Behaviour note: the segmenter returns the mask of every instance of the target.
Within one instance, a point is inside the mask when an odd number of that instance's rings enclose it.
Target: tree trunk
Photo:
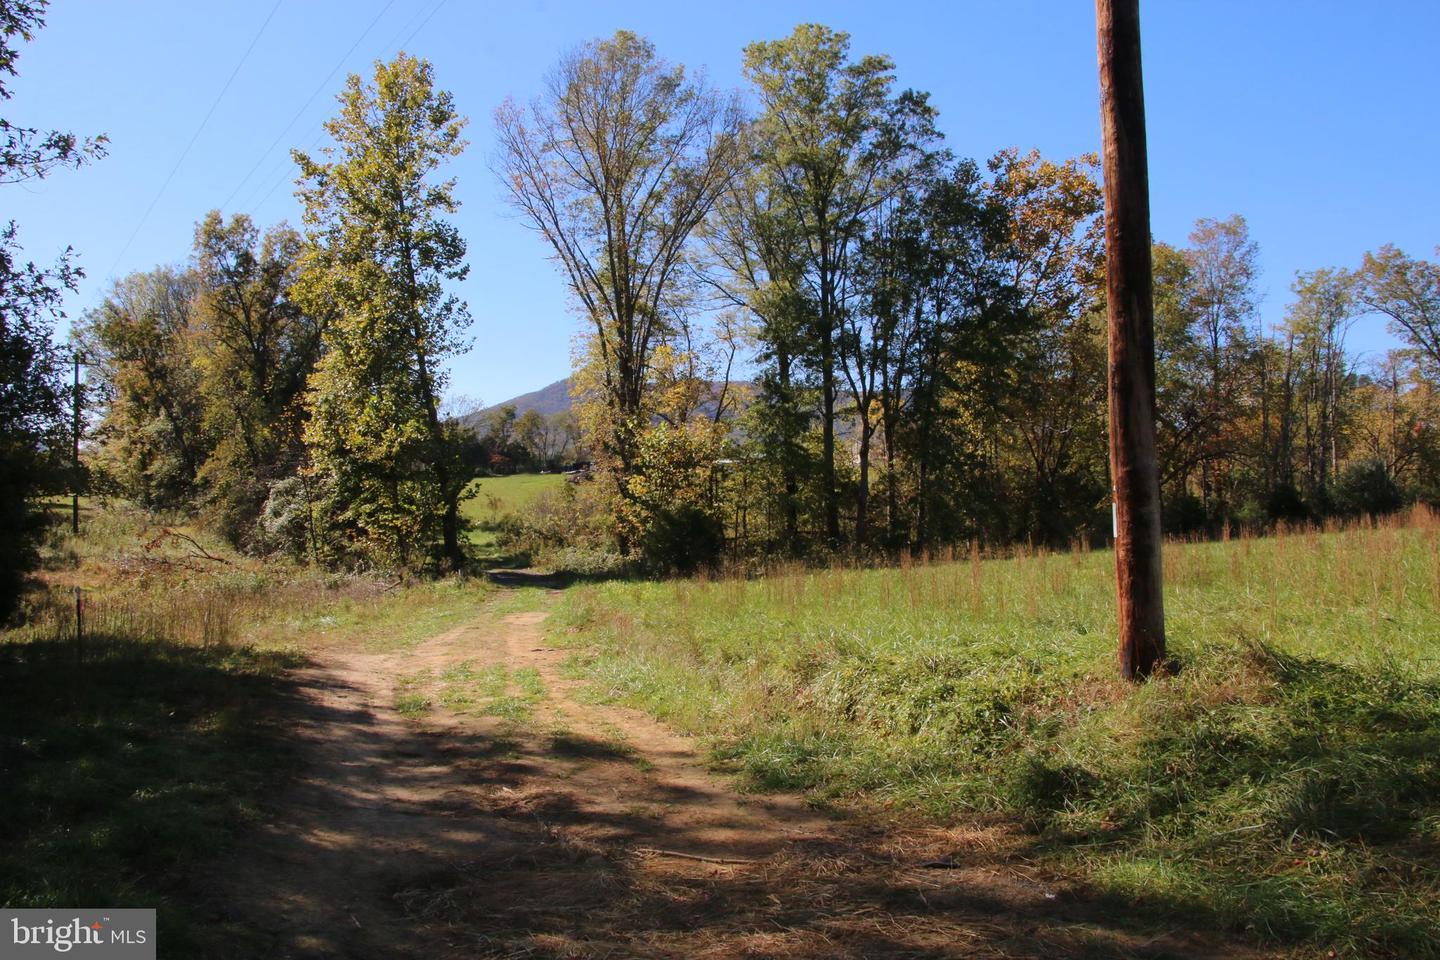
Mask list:
[[[1109,416],[1110,462],[1116,509],[1116,554],[1120,668],[1125,679],[1140,679],[1164,667],[1165,653],[1161,551],[1162,530],[1155,444],[1155,408],[1151,240],[1138,0],[1096,0],[1104,159],[1104,186],[1109,336]]]
[[[1271,454],[1270,432],[1269,361],[1264,342],[1262,340],[1260,362],[1261,424],[1261,442],[1260,449],[1263,466],[1264,488],[1267,496],[1275,489],[1274,459]]]
[[[791,382],[791,369],[792,361],[788,351],[782,348],[777,350],[776,357],[779,378],[785,404],[787,421],[784,437],[784,448],[781,459],[782,484],[784,492],[783,517],[785,551],[792,556],[799,554],[798,496],[799,492],[794,462],[796,452],[790,430],[793,425],[794,399]]]
[[[822,332],[822,473],[826,537],[830,547],[836,547],[840,542],[838,496],[834,457],[835,453],[834,418],[835,401],[834,344],[832,329],[827,325]]]
[[[896,474],[894,448],[896,430],[892,418],[886,417],[884,424],[885,461],[886,469],[887,521],[888,537],[893,548],[901,543],[898,488]]]
[[[460,548],[458,537],[458,501],[448,496],[442,521],[442,526],[444,553],[452,571],[458,572],[463,564],[463,555]]]
[[[869,475],[870,448],[873,429],[862,419],[859,453],[859,478],[856,507],[855,549],[857,556],[862,555],[868,535]]]

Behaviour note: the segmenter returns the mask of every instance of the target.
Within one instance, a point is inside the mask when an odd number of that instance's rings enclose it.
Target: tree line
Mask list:
[[[516,527],[516,540],[585,546],[677,571],[713,562],[723,548],[745,556],[893,553],[967,541],[1061,543],[1103,540],[1110,523],[1105,453],[1103,232],[1096,157],[1053,158],[1008,148],[979,163],[945,148],[928,95],[898,88],[889,57],[852,55],[846,34],[811,23],[743,50],[746,93],[718,91],[628,31],[587,44],[560,59],[536,101],[497,109],[494,169],[512,205],[546,242],[586,322],[573,379],[573,414],[551,419],[494,410],[473,430],[448,396],[447,363],[468,347],[469,308],[450,291],[468,272],[447,165],[463,152],[465,122],[425,61],[405,54],[347,82],[321,154],[295,153],[300,229],[211,212],[198,222],[188,262],[125,276],[75,326],[74,344],[89,368],[88,484],[153,509],[190,512],[242,549],[349,567],[456,569],[464,562],[463,496],[476,474],[592,461],[592,477]],[[1354,267],[1298,275],[1284,325],[1267,331],[1258,320],[1258,249],[1242,217],[1199,221],[1184,246],[1155,245],[1158,432],[1166,521],[1172,532],[1217,534],[1238,525],[1386,510],[1440,493],[1436,382],[1440,367],[1440,267],[1386,246]],[[60,463],[64,401],[60,352],[47,339],[60,289],[74,281],[64,260],[38,300],[12,269],[5,296],[28,304],[6,314],[6,338],[31,345],[35,408],[22,447]],[[1352,323],[1383,316],[1406,346],[1365,364],[1345,344]],[[59,467],[12,500],[23,505],[77,480]],[[55,140],[55,162],[78,163],[104,146]]]
[[[477,450],[481,466],[494,474],[559,472],[575,467],[586,456],[576,418],[569,410],[561,410],[549,415],[532,408],[520,414],[515,405],[508,403],[472,414],[466,418],[477,437]]]
[[[847,34],[803,24],[788,37],[744,49],[750,109],[661,59],[650,43],[624,31],[563,58],[534,104],[507,103],[497,114],[501,171],[515,207],[547,241],[590,325],[576,396],[606,492],[583,505],[614,517],[588,531],[624,552],[665,544],[727,542],[739,554],[922,550],[959,542],[1064,544],[1104,539],[1110,529],[1105,427],[1103,233],[1096,157],[1052,158],[1008,148],[979,163],[944,148],[927,94],[896,88],[894,65],[886,56],[852,56]],[[1170,532],[1218,534],[1238,526],[1390,510],[1411,499],[1440,497],[1440,433],[1436,433],[1440,267],[1385,246],[1353,269],[1321,269],[1296,276],[1284,324],[1267,331],[1259,321],[1258,249],[1242,216],[1198,220],[1184,247],[1155,244],[1158,432],[1166,522]],[[1347,331],[1364,317],[1384,317],[1406,346],[1367,364],[1346,348]],[[754,384],[721,389],[722,415],[695,403],[740,351],[755,357]],[[683,549],[660,563],[686,568],[701,559]]]
[[[91,371],[92,399],[100,411],[88,458],[92,489],[117,493],[150,509],[193,512],[236,546],[256,552],[285,552],[331,565],[458,569],[464,558],[460,502],[480,466],[473,437],[446,407],[447,361],[467,348],[468,308],[448,287],[466,276],[465,242],[448,218],[455,211],[454,182],[439,171],[466,146],[451,95],[435,87],[430,64],[402,53],[367,79],[350,75],[327,129],[333,144],[315,156],[294,150],[303,231],[281,224],[262,232],[245,214],[208,213],[197,226],[191,260],[181,268],[164,266],[126,276],[76,326],[75,340]]]

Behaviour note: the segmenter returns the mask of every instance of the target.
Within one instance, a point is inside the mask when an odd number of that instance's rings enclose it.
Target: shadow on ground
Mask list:
[[[543,572],[527,569],[491,569],[486,571],[486,577],[493,583],[502,587],[530,587],[548,589],[563,589],[579,583],[594,583],[627,578],[625,574],[617,572],[597,573],[581,573],[569,571]]]
[[[242,854],[223,865],[208,895],[221,927],[252,931],[242,946],[219,940],[196,957],[350,958],[903,957],[1151,958],[1256,955],[1215,939],[1203,916],[1163,926],[1041,873],[1028,864],[1026,841],[999,823],[944,831],[893,824],[831,823],[825,828],[731,843],[721,855],[682,827],[684,806],[714,804],[704,791],[672,790],[663,781],[639,788],[632,807],[618,809],[590,791],[597,768],[608,767],[609,781],[645,778],[630,752],[588,734],[540,735],[498,723],[490,729],[408,723],[374,701],[375,691],[363,664],[348,675],[313,667],[298,672],[288,729],[313,759],[295,787],[273,799],[268,824]]]
[[[98,905],[159,908],[159,937],[178,955],[190,954],[219,935],[244,936],[244,931],[220,931],[211,924],[208,904],[196,898],[195,882],[211,865],[217,853],[254,826],[261,798],[285,781],[297,760],[269,719],[274,706],[286,698],[286,669],[299,663],[294,657],[220,645],[201,646],[94,635],[83,642],[0,642],[0,807],[5,827],[0,833],[0,902],[10,907]]]

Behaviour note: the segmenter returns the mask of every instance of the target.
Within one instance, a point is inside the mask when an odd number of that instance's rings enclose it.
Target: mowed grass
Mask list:
[[[481,558],[500,562],[506,559],[498,554],[496,537],[500,524],[504,518],[519,511],[547,491],[560,490],[565,482],[562,473],[544,474],[519,474],[507,476],[481,478],[474,481],[467,492],[470,497],[462,503],[462,513],[471,522],[470,539],[471,545]]]
[[[1257,939],[1376,956],[1440,956],[1440,522],[1422,511],[1400,525],[1168,547],[1165,560],[1168,629],[1177,675],[1136,687],[1117,680],[1112,553],[1035,554],[997,561],[968,557],[882,570],[780,571],[762,580],[589,585],[571,590],[552,624],[558,641],[575,647],[578,668],[602,697],[643,707],[681,729],[708,737],[717,759],[756,789],[805,790],[818,802],[949,820],[980,813],[1008,817],[1029,829],[1037,857],[1141,911],[1239,931]]]

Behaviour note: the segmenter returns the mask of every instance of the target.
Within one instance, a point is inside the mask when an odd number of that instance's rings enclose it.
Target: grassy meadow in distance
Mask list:
[[[159,907],[166,955],[197,956],[223,940],[245,956],[248,932],[213,920],[203,868],[263,815],[264,798],[287,776],[294,754],[278,706],[291,694],[286,670],[306,663],[308,652],[324,648],[367,652],[400,650],[473,617],[496,594],[484,580],[458,578],[411,583],[336,574],[292,564],[241,556],[192,526],[163,526],[120,504],[84,509],[80,538],[71,538],[67,523],[55,523],[25,627],[0,632],[0,774],[8,828],[0,839],[0,901],[14,908],[87,904]],[[84,590],[84,642],[76,644],[73,589]]]
[[[486,477],[474,480],[468,492],[469,498],[462,503],[462,515],[471,522],[470,542],[479,559],[500,561],[507,559],[498,555],[496,537],[500,523],[506,516],[517,512],[547,491],[561,489],[565,481],[561,473],[543,474],[517,474],[508,476]]]
[[[717,763],[740,773],[753,788],[805,790],[818,802],[940,819],[977,811],[1016,817],[1027,825],[1037,853],[1064,872],[1145,909],[1203,917],[1263,940],[1396,956],[1440,956],[1440,521],[1435,514],[1420,510],[1390,525],[1169,546],[1165,559],[1168,630],[1177,675],[1136,688],[1116,680],[1113,559],[1111,552],[1039,553],[995,560],[966,557],[889,569],[778,572],[766,579],[597,584],[573,588],[551,622],[553,638],[576,649],[572,668],[591,681],[595,696],[642,707],[680,728],[709,738]]]

